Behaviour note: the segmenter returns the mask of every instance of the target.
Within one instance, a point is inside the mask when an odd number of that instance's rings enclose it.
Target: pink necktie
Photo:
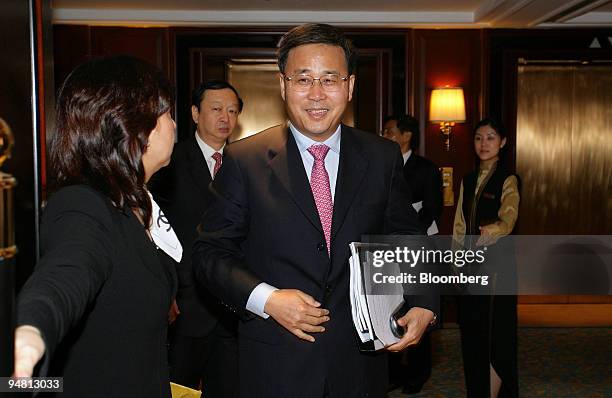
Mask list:
[[[222,164],[222,157],[221,153],[217,152],[215,152],[212,156],[212,157],[215,161],[215,163],[213,171],[213,178],[215,177],[220,168]]]
[[[309,153],[314,157],[314,164],[312,168],[310,183],[312,192],[319,215],[327,246],[328,256],[330,253],[330,240],[333,209],[333,205],[328,172],[325,168],[325,158],[330,148],[326,145],[322,144],[315,144],[308,148]]]

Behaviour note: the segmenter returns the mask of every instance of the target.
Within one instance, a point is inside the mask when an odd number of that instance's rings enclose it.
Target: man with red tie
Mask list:
[[[211,187],[212,201],[202,220],[202,231],[193,248],[193,265],[197,279],[241,317],[239,328],[239,376],[241,397],[261,398],[385,397],[387,381],[387,359],[385,353],[367,353],[360,351],[351,316],[349,297],[349,242],[361,240],[361,234],[403,233],[419,234],[415,212],[403,204],[410,201],[410,194],[402,174],[403,161],[398,146],[380,137],[341,124],[342,115],[353,94],[356,55],[352,45],[339,30],[329,25],[309,24],[296,27],[283,36],[278,48],[279,82],[289,121],[233,144],[227,148],[224,165]],[[400,350],[417,342],[438,311],[437,296],[407,297],[412,309],[398,322],[407,328],[403,340],[387,349]]]
[[[225,81],[211,81],[202,84],[193,91],[191,112],[196,128],[194,136],[175,145],[170,165],[159,172],[148,186],[174,229],[184,249],[184,254],[178,267],[179,285],[176,301],[170,314],[170,321],[174,321],[171,328],[169,358],[171,381],[196,389],[201,385],[208,398],[230,398],[238,396],[237,367],[236,316],[220,305],[217,299],[194,281],[191,260],[191,248],[197,236],[197,226],[203,213],[208,206],[208,186],[215,177],[221,166],[223,153],[228,137],[232,134],[243,105],[236,89]]]

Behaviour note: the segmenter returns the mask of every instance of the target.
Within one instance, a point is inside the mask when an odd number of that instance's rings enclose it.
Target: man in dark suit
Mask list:
[[[278,52],[280,90],[289,118],[288,124],[277,126],[230,145],[227,150],[224,166],[211,186],[213,199],[203,218],[201,235],[194,246],[193,260],[196,277],[243,319],[239,326],[240,391],[242,397],[263,398],[384,397],[387,385],[387,359],[385,353],[365,353],[360,351],[351,316],[349,293],[349,242],[361,240],[361,234],[419,233],[415,212],[401,204],[411,198],[401,172],[402,160],[397,146],[377,136],[342,125],[340,121],[353,92],[356,55],[351,44],[340,31],[329,25],[310,24],[295,27],[280,40]],[[407,329],[404,338],[387,349],[397,351],[417,342],[430,323],[435,320],[438,305],[436,296],[407,296],[411,309],[398,322]]]
[[[412,193],[412,205],[418,213],[419,226],[430,235],[438,233],[437,224],[443,208],[442,180],[438,167],[431,161],[416,154],[419,146],[420,132],[418,120],[408,115],[398,115],[386,117],[382,135],[387,138],[399,144],[404,162],[403,173]],[[425,333],[418,345],[411,347],[401,354],[391,356],[390,366],[391,384],[403,384],[403,392],[409,394],[417,394],[431,375],[431,350],[430,333]]]
[[[413,205],[417,211],[420,226],[431,235],[438,233],[437,224],[443,208],[442,178],[438,166],[431,161],[417,154],[420,141],[420,132],[418,120],[408,114],[386,117],[383,129],[383,136],[399,144],[404,162],[403,170],[405,178],[409,185],[411,190]]]
[[[174,312],[170,314],[171,319],[178,315],[173,325],[169,351],[170,377],[172,381],[192,388],[199,388],[200,382],[207,397],[238,397],[237,366],[236,316],[219,305],[219,300],[194,282],[191,260],[191,248],[197,236],[197,226],[208,205],[207,194],[208,186],[221,166],[222,156],[226,142],[234,129],[243,104],[235,88],[223,81],[211,81],[198,86],[192,94],[192,118],[197,127],[194,136],[175,145],[170,165],[156,175],[149,188],[173,227],[184,249],[182,260],[178,266],[179,286]]]

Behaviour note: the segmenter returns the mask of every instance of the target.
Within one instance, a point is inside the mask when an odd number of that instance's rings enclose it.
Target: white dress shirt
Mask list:
[[[412,153],[412,150],[408,150],[408,151],[402,154],[403,158],[403,164],[405,165],[407,161],[410,157]]]
[[[214,173],[213,175],[214,169],[215,163],[216,163],[212,156],[213,156],[215,152],[219,152],[222,156],[224,150],[225,144],[218,150],[216,150],[211,147],[205,142],[201,139],[196,130],[195,136],[197,143],[201,150],[204,157],[211,176],[214,180]]]
[[[333,202],[335,195],[335,190],[340,157],[341,128],[340,124],[336,130],[328,139],[323,142],[315,141],[301,133],[289,122],[289,128],[296,142],[309,182],[312,174],[312,168],[314,164],[314,158],[307,149],[312,145],[317,144],[324,144],[330,147],[325,159],[325,167],[328,173],[332,198]],[[264,318],[268,318],[270,316],[264,312],[265,305],[269,297],[274,291],[278,289],[264,282],[254,288],[249,297],[246,305],[246,309],[251,312]]]

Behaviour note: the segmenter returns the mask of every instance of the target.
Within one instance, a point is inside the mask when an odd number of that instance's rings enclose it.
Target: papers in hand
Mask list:
[[[350,270],[350,299],[353,323],[362,343],[373,342],[375,351],[400,341],[401,332],[394,333],[394,315],[404,304],[402,285],[385,286],[385,294],[372,294],[371,288],[373,268],[365,263],[373,264],[367,258],[373,254],[367,248],[380,247],[380,245],[371,245],[366,243],[350,242],[351,256],[349,260]],[[398,267],[389,271],[399,275],[399,264],[387,264],[386,267]]]

